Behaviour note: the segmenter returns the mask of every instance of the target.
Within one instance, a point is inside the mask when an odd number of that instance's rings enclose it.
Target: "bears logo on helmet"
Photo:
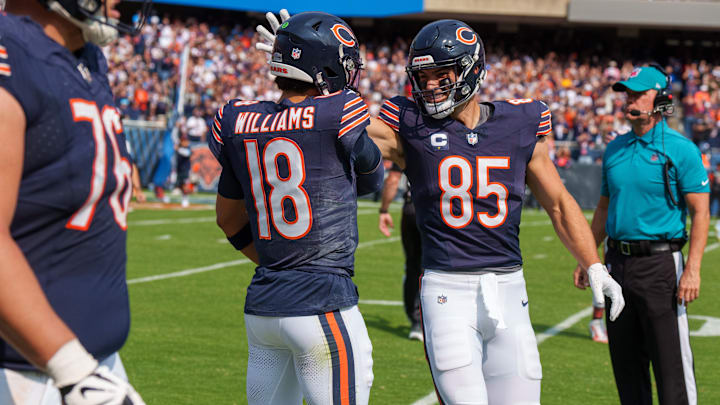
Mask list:
[[[271,74],[314,84],[322,94],[329,94],[345,88],[356,90],[362,63],[357,40],[347,24],[341,18],[322,12],[304,12],[291,17],[278,28],[273,46],[272,57],[269,62]]]

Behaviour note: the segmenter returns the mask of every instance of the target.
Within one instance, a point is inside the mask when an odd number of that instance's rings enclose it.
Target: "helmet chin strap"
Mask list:
[[[48,4],[49,9],[57,13],[71,22],[82,30],[85,41],[90,42],[99,46],[105,46],[109,44],[117,38],[118,32],[116,28],[110,26],[97,21],[83,22],[73,17],[61,4],[56,1],[50,1]],[[98,11],[98,17],[103,17],[105,16],[99,15],[102,11]],[[113,21],[111,18],[109,21]]]

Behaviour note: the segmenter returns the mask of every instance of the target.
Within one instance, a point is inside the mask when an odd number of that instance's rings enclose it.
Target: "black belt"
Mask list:
[[[680,251],[684,245],[686,241],[685,239],[659,240],[647,240],[625,241],[620,241],[608,238],[607,243],[607,247],[620,253],[627,256],[647,256],[659,253]]]

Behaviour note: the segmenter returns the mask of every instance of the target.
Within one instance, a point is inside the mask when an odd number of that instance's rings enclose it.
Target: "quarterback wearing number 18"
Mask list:
[[[234,247],[259,262],[245,300],[245,318],[249,350],[247,385],[247,397],[249,405],[302,404],[303,400],[312,404],[367,404],[373,378],[370,340],[358,306],[358,291],[351,278],[354,274],[354,253],[358,243],[357,222],[357,195],[375,191],[381,187],[384,173],[380,151],[367,136],[368,108],[355,89],[362,61],[354,34],[343,20],[325,13],[305,12],[289,18],[281,12],[283,24],[279,24],[270,12],[268,19],[276,35],[265,32],[273,44],[269,65],[283,94],[279,102],[231,100],[217,112],[208,144],[222,166],[217,201],[218,222]]]

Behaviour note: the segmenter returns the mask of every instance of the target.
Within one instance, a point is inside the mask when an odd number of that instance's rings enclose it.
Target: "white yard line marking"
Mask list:
[[[128,223],[130,227],[141,226],[154,226],[159,225],[182,224],[215,222],[217,218],[208,216],[208,217],[173,218],[131,221]],[[378,214],[377,209],[360,209],[356,212],[359,215]],[[399,211],[399,207],[391,207],[389,211]]]
[[[212,265],[184,270],[176,272],[138,278],[128,280],[126,284],[137,284],[166,279],[186,276],[199,273],[252,263],[249,259],[241,259],[232,261],[217,263]],[[400,240],[400,237],[391,237],[389,238],[377,239],[359,243],[356,249],[360,249],[375,245],[396,242]]]
[[[138,226],[153,226],[157,225],[180,224],[200,223],[207,222],[213,222],[217,219],[213,216],[214,217],[201,217],[187,218],[163,219],[147,220],[131,221],[127,224],[131,227]]]
[[[538,345],[540,344],[549,338],[555,336],[561,332],[571,327],[576,323],[582,319],[592,314],[593,307],[588,307],[572,315],[556,325],[551,327],[545,331],[540,333],[536,335]]]
[[[159,275],[137,278],[126,281],[128,285],[136,284],[172,278],[180,277],[219,269],[251,263],[250,259],[242,259],[233,261],[218,263],[212,265],[196,268],[184,270],[178,272],[168,273]]]
[[[359,300],[359,304],[373,305],[392,306],[403,306],[403,303],[400,301],[377,300]]]
[[[537,343],[538,345],[550,338],[571,327],[580,320],[592,314],[592,307],[588,307],[572,315],[558,324],[536,335]],[[436,395],[433,390],[431,393],[411,404],[414,405],[433,405],[438,403]]]

